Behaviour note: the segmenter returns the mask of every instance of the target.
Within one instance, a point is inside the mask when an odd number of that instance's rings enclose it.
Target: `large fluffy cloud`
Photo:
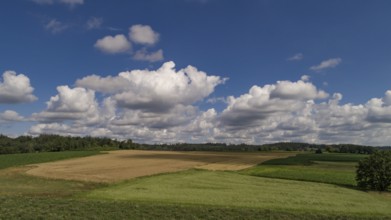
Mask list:
[[[39,113],[33,114],[33,118],[39,121],[44,121],[48,122],[72,120],[82,121],[84,123],[88,124],[92,124],[96,123],[100,120],[98,109],[98,104],[95,98],[95,92],[84,88],[70,88],[67,86],[59,86],[57,88],[58,94],[51,97],[47,104],[47,109],[44,111]]]
[[[388,90],[383,98],[379,99],[380,98],[374,98],[369,101],[366,105],[368,109],[368,111],[367,120],[371,122],[378,123],[391,123],[391,90]]]
[[[174,62],[167,62],[156,70],[135,70],[127,72],[122,72],[115,76],[102,77],[95,75],[88,76],[76,81],[76,87],[61,86],[57,88],[58,94],[52,97],[47,103],[47,109],[32,116],[41,123],[30,128],[30,134],[44,133],[50,130],[54,133],[74,135],[77,131],[85,135],[100,135],[118,138],[130,138],[145,142],[159,142],[166,141],[173,142],[187,138],[177,130],[185,128],[187,132],[193,130],[199,132],[196,126],[205,127],[205,123],[199,120],[209,118],[200,109],[193,104],[201,101],[212,93],[217,85],[224,83],[225,79],[202,72],[191,66],[176,71]],[[96,91],[103,96],[100,105],[95,96]]]
[[[213,136],[216,140],[234,142],[262,143],[284,141],[292,141],[318,143],[349,143],[379,145],[386,145],[391,139],[387,133],[391,132],[391,110],[390,105],[391,91],[387,91],[383,98],[373,98],[365,104],[341,104],[342,95],[338,93],[334,94],[330,99],[320,102],[326,98],[326,93],[318,90],[310,82],[292,82],[284,81],[285,83],[277,82],[277,84],[260,87],[255,86],[250,89],[249,93],[236,97],[230,97],[227,108],[217,117],[219,122],[215,128]],[[279,86],[291,96],[287,97],[284,92],[282,96],[272,95]],[[301,91],[307,86],[306,93]]]
[[[164,112],[173,108],[177,105],[190,105],[195,102],[203,99],[211,94],[216,86],[224,82],[224,79],[217,76],[208,76],[205,72],[199,71],[194,67],[190,66],[180,70],[176,71],[174,62],[166,62],[157,71],[143,70],[135,70],[128,72],[121,72],[117,77],[107,77],[103,78],[96,76],[89,76],[77,81],[76,85],[87,88],[106,93],[113,93],[113,98],[120,107],[136,110],[141,110],[151,112]]]
[[[284,141],[319,143],[349,143],[379,145],[384,145],[390,142],[391,122],[391,90],[386,92],[384,97],[374,98],[362,104],[342,103],[342,94],[336,93],[330,96],[310,82],[307,75],[296,81],[278,81],[273,84],[252,86],[246,94],[224,98],[225,107],[219,111],[214,108],[201,110],[198,103],[207,103],[206,99],[224,79],[198,70],[191,66],[176,71],[174,62],[167,62],[156,70],[134,70],[120,73],[116,76],[108,76],[104,77],[93,75],[77,80],[75,88],[61,86],[57,88],[58,93],[48,101],[46,110],[31,116],[40,122],[29,129],[31,134],[52,133],[71,135],[83,135],[104,136],[122,139],[130,138],[138,142],[160,143],[175,142],[205,142],[250,143],[257,144]],[[1,114],[2,120],[21,120],[16,112],[8,111]]]
[[[220,122],[225,126],[231,127],[233,129],[252,126],[261,124],[271,117],[283,117],[301,109],[305,106],[308,101],[327,97],[327,93],[318,90],[313,84],[299,80],[298,82],[282,81],[278,81],[277,84],[271,85],[266,85],[262,87],[257,86],[253,86],[248,93],[236,98],[232,96],[228,98],[228,107],[222,112]]]
[[[28,77],[22,74],[17,74],[13,71],[7,71],[3,73],[3,81],[0,81],[0,103],[13,103],[32,102],[38,99],[33,95],[34,88],[30,85],[30,81]]]

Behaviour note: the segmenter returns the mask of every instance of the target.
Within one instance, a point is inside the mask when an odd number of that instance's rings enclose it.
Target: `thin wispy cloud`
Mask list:
[[[42,5],[52,5],[56,3],[60,3],[65,4],[71,7],[73,7],[77,5],[80,5],[84,4],[84,0],[32,0],[34,3]]]
[[[100,29],[102,26],[103,22],[103,18],[93,17],[91,17],[91,18],[87,20],[86,25],[87,30]]]
[[[146,48],[142,48],[141,50],[136,51],[134,55],[133,54],[133,59],[136,60],[142,61],[155,62],[160,61],[164,59],[163,52],[162,48],[154,52],[148,52]]]
[[[313,66],[310,67],[310,70],[317,71],[321,71],[325,69],[334,68],[339,65],[342,61],[342,59],[340,58],[333,58],[331,59],[325,60],[320,63],[320,64]]]
[[[212,0],[184,0],[187,2],[192,2],[196,3],[205,4],[211,1]]]
[[[34,3],[43,5],[48,4],[52,4],[55,2],[52,0],[32,0]]]
[[[55,19],[52,19],[44,26],[46,30],[52,33],[53,34],[57,34],[62,32],[69,28],[70,26],[59,21]]]
[[[304,57],[305,56],[301,53],[298,53],[286,59],[289,61],[299,61],[303,59]]]

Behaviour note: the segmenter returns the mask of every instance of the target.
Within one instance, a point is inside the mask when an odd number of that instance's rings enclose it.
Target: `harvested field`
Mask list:
[[[32,169],[28,170],[26,174],[48,178],[100,182],[116,182],[133,178],[169,172],[173,172],[195,168],[214,170],[238,170],[248,168],[264,161],[276,158],[287,157],[296,154],[287,152],[265,152],[261,153],[255,152],[248,153],[240,152],[178,152],[156,151],[126,150],[119,151],[111,151],[106,154],[54,162],[31,165]]]

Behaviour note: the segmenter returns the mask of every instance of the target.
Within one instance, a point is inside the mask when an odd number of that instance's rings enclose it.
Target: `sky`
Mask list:
[[[0,6],[0,133],[9,136],[49,134],[106,137],[132,140],[143,143],[214,142],[260,144],[279,142],[347,143],[382,146],[391,144],[391,14],[391,0],[242,0],[64,0],[2,0]]]

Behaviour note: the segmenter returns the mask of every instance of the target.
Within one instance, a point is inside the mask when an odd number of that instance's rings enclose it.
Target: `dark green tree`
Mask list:
[[[379,151],[360,161],[358,165],[356,173],[356,177],[357,185],[362,188],[380,191],[387,191],[391,184],[391,151]]]

